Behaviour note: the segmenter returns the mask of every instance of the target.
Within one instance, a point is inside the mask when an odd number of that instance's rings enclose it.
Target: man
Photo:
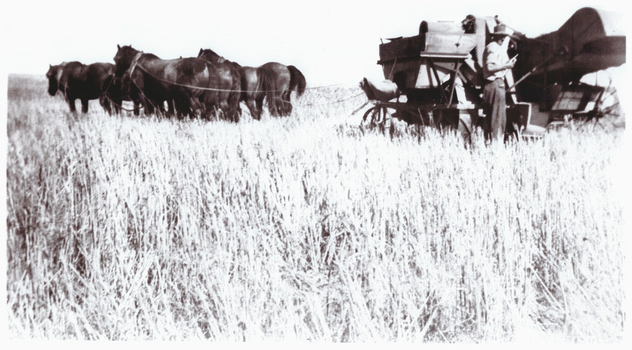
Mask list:
[[[495,27],[492,36],[492,41],[486,46],[483,58],[483,75],[485,79],[485,84],[483,92],[483,102],[485,109],[485,113],[488,120],[488,132],[493,140],[497,140],[504,136],[506,125],[506,111],[505,76],[514,66],[516,61],[516,57],[509,59],[507,53],[510,33],[505,25],[500,24]]]

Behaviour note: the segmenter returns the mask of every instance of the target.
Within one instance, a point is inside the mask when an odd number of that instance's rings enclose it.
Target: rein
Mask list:
[[[150,72],[141,65],[138,62],[140,58],[144,53],[140,50],[135,56],[130,65],[128,69],[130,78],[135,85],[141,90],[136,83],[132,78],[132,75],[137,67],[145,73],[157,80],[168,84],[194,89],[213,91],[229,92],[233,91],[237,92],[236,90],[219,89],[209,88],[200,87],[181,84],[163,79],[156,76]],[[238,91],[243,92],[245,91]]]
[[[261,90],[241,90],[223,89],[203,87],[188,85],[166,80],[157,76],[150,72],[145,68],[138,62],[140,58],[144,53],[141,51],[139,51],[134,58],[128,69],[131,78],[134,71],[137,67],[139,69],[154,79],[164,83],[176,86],[188,88],[193,89],[209,91],[226,92],[230,92],[249,93],[258,92]],[[314,90],[326,87],[332,87],[337,86],[342,84],[331,84],[331,85],[315,87],[306,87],[306,90]],[[205,60],[209,64],[214,67],[217,67],[212,62],[207,59],[203,57],[198,57]],[[217,63],[221,63],[226,60],[224,57],[220,56]],[[132,82],[142,91],[138,86],[132,78]],[[276,90],[273,92],[282,92],[286,90]]]
[[[166,80],[156,76],[150,72],[145,69],[141,64],[137,64],[137,68],[141,70],[153,78],[164,83],[176,86],[184,87],[192,89],[203,90],[208,91],[231,92],[240,92],[238,93],[247,92],[258,92],[256,91],[236,90],[211,88],[195,86],[183,84],[178,83]]]
[[[223,89],[203,87],[182,84],[166,80],[156,76],[147,70],[140,64],[138,63],[136,57],[135,60],[130,67],[130,77],[133,70],[137,67],[144,72],[153,78],[157,80],[171,85],[183,87],[193,89],[209,91],[226,92],[251,93],[255,92],[259,92],[259,90],[253,90],[255,91],[247,90],[241,90]],[[213,63],[205,59],[205,61],[214,67],[217,67]],[[276,90],[273,92],[282,92],[286,90]]]

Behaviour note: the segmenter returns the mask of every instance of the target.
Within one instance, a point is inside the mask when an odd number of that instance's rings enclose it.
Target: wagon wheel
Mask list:
[[[615,118],[620,116],[620,104],[618,95],[616,90],[609,85],[602,94],[599,98],[597,102],[593,111],[589,112],[587,121],[594,120],[595,122],[593,129],[598,125],[602,126],[599,122],[603,117],[610,116],[615,117]],[[611,98],[613,98],[615,102],[611,105],[603,108],[603,103]],[[610,121],[614,126],[614,123],[611,119]]]
[[[378,126],[383,129],[388,121],[390,120],[391,116],[388,111],[386,106],[378,104],[366,111],[364,115],[361,123],[363,126],[374,127]]]

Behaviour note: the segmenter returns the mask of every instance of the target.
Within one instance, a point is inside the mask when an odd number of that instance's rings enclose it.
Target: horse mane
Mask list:
[[[204,49],[200,48],[200,50],[199,55],[204,54],[210,54],[214,56],[218,56],[219,57],[220,55],[216,53],[216,52],[211,49]]]
[[[161,58],[156,55],[151,53],[146,53],[142,51],[138,50],[134,48],[130,45],[127,45],[123,46],[117,45],[119,51],[122,50],[128,54],[130,53],[128,52],[132,52],[132,57],[139,53],[141,53],[142,54],[144,58],[151,59],[159,59]]]
[[[84,64],[78,61],[71,61],[69,62],[62,62],[62,64],[60,66],[63,68],[77,66],[83,66]]]
[[[242,67],[241,65],[236,62],[232,61],[229,60],[210,49],[200,49],[198,56],[198,58],[202,58],[214,64],[215,63],[223,63],[231,65],[235,68],[238,69]]]
[[[201,48],[198,55],[198,58],[203,58],[209,61],[215,60],[215,61],[219,62],[221,56],[212,50],[210,49],[203,49]]]
[[[146,59],[160,59],[157,55],[150,53],[143,53],[143,56],[142,57]]]
[[[236,62],[232,61],[226,60],[226,62],[231,64],[235,66],[235,68],[239,69],[239,68],[243,67],[241,65]]]

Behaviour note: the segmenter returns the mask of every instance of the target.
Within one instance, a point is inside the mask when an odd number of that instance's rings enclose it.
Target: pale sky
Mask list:
[[[210,48],[226,58],[244,65],[256,66],[272,61],[295,65],[303,72],[310,86],[344,83],[355,84],[365,76],[383,78],[378,61],[378,47],[381,38],[416,35],[420,21],[460,21],[470,14],[478,16],[498,16],[505,23],[531,37],[557,30],[575,11],[585,6],[624,13],[620,0],[582,1],[528,1],[398,0],[366,1],[326,0],[303,2],[294,0],[242,1],[180,0],[160,1],[119,0],[103,1],[69,0],[19,0],[2,3],[4,41],[4,70],[8,73],[45,74],[49,65],[74,60],[86,63],[113,62],[117,44],[126,45],[167,58],[196,56],[200,48]]]

